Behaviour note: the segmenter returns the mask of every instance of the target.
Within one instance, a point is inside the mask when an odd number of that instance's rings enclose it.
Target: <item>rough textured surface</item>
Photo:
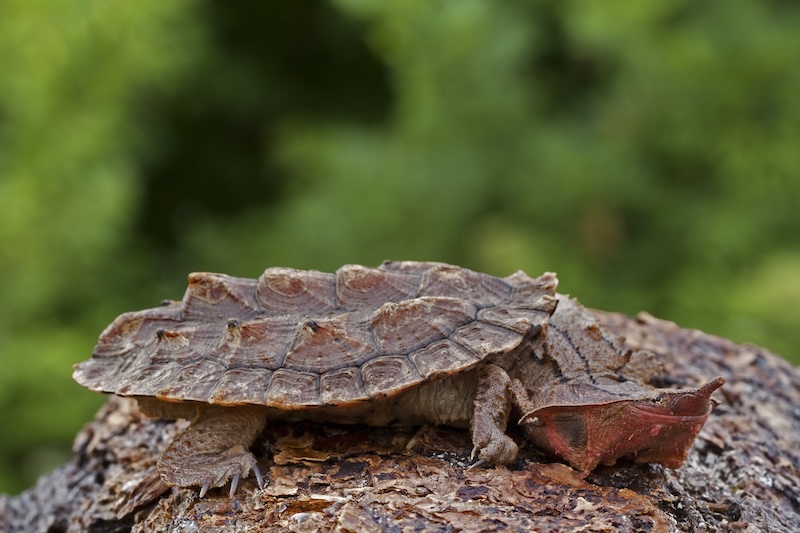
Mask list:
[[[159,308],[122,314],[101,335],[90,359],[76,365],[73,377],[81,384],[96,391],[136,397],[145,412],[168,418],[190,418],[192,426],[165,450],[157,467],[168,486],[199,487],[201,495],[230,481],[232,495],[241,479],[254,472],[262,487],[262,476],[250,448],[268,419],[286,418],[376,425],[413,425],[428,422],[472,426],[476,454],[484,463],[507,464],[516,458],[518,447],[505,432],[512,406],[521,412],[528,393],[511,394],[512,378],[525,379],[530,373],[505,374],[512,362],[533,356],[532,345],[541,343],[547,320],[556,309],[556,275],[548,273],[534,279],[520,271],[502,279],[444,263],[385,262],[378,268],[347,264],[333,273],[269,267],[257,280],[210,273],[192,273],[182,302],[167,301]],[[529,390],[543,384],[522,382]]]
[[[262,474],[250,449],[268,420],[305,420],[386,426],[443,424],[472,429],[473,453],[481,464],[511,464],[520,449],[507,432],[511,415],[524,426],[527,439],[587,475],[600,464],[613,465],[620,459],[657,463],[673,468],[680,467],[714,404],[711,394],[725,382],[720,376],[698,388],[654,389],[650,383],[662,370],[652,353],[626,348],[574,299],[556,294],[557,278],[550,272],[533,279],[521,271],[502,279],[441,262],[388,261],[376,268],[346,264],[334,273],[269,267],[257,280],[217,274],[193,273],[181,302],[166,301],[160,308],[122,314],[102,333],[90,359],[75,365],[74,379],[91,390],[135,397],[145,413],[169,419],[191,419],[191,426],[166,449],[157,464],[162,478],[169,486],[200,487],[200,495],[229,482],[232,495],[241,479],[253,472],[263,489]]]
[[[510,375],[524,376],[526,403],[521,421],[529,442],[564,459],[573,467],[585,473],[592,471],[600,464],[613,465],[620,459],[632,459],[636,462],[655,462],[671,468],[680,468],[716,401],[709,396],[725,383],[719,376],[697,388],[665,389],[650,386],[665,372],[652,352],[632,349],[623,345],[620,338],[602,326],[591,312],[567,296],[558,295],[558,307],[550,319],[542,342],[534,346],[534,357],[518,357],[513,364],[524,368],[508,370]]]
[[[232,500],[224,489],[214,489],[201,500],[193,490],[163,487],[155,468],[156,458],[187,422],[163,422],[142,417],[131,400],[113,398],[76,438],[74,460],[41,479],[36,486],[17,497],[0,496],[0,532],[80,531],[362,531],[377,530],[476,531],[509,528],[513,531],[794,531],[800,521],[800,371],[761,348],[735,345],[728,341],[643,316],[638,319],[599,314],[606,326],[627,336],[630,347],[652,349],[667,368],[662,386],[696,386],[700,379],[720,375],[727,379],[720,405],[703,428],[683,468],[672,471],[656,465],[601,467],[582,481],[570,467],[555,463],[523,444],[518,460],[507,467],[466,470],[471,445],[467,431],[433,427],[420,430],[349,428],[332,425],[275,423],[268,427],[255,451],[270,483],[265,490],[256,490],[253,480],[246,480]]]
[[[555,276],[549,273],[535,280],[520,272],[502,279],[450,265],[438,263],[387,262],[377,268],[345,264],[335,274],[285,268],[268,268],[257,280],[210,273],[191,273],[185,296],[181,302],[166,301],[162,307],[120,315],[101,335],[92,358],[75,366],[74,379],[92,390],[126,396],[146,396],[168,401],[195,401],[221,405],[255,404],[286,410],[355,405],[393,396],[424,381],[438,379],[473,367],[487,356],[510,351],[545,322],[554,309]]]

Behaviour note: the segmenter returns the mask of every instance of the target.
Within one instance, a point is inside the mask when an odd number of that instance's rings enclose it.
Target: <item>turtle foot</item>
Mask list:
[[[183,487],[200,486],[200,497],[205,496],[209,489],[223,486],[230,481],[230,496],[233,497],[238,487],[240,480],[247,477],[252,470],[261,489],[264,485],[263,477],[252,453],[238,445],[220,454],[201,454],[192,456],[188,460],[178,460],[173,456],[165,453],[159,465],[159,469],[163,480],[168,484]]]
[[[476,455],[481,460],[490,464],[508,464],[514,461],[518,453],[518,446],[505,432],[507,422],[511,408],[513,402],[518,403],[528,400],[519,383],[511,380],[502,368],[489,364],[481,368],[481,372],[478,376],[479,382],[475,400],[475,406],[471,423],[472,438],[474,447],[471,456],[473,460]]]
[[[204,406],[198,409],[198,415],[189,427],[171,443],[163,453],[158,466],[163,481],[169,485],[184,487],[200,487],[200,497],[205,496],[209,489],[222,486],[230,482],[230,496],[234,495],[241,480],[253,472],[258,482],[259,487],[263,488],[264,482],[255,457],[248,449],[265,424],[265,419],[261,410],[245,407],[228,408],[209,406]]]
[[[477,456],[479,459],[475,466],[485,463],[492,464],[508,464],[514,461],[517,456],[519,449],[516,443],[511,438],[504,434],[498,432],[494,432],[484,439],[475,440],[475,445],[471,454],[471,460]]]

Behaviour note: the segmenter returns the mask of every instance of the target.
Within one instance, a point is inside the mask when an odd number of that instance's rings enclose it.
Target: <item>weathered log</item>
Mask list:
[[[626,464],[599,468],[584,480],[570,468],[524,444],[520,434],[515,436],[523,448],[517,461],[508,467],[468,469],[471,444],[467,431],[430,427],[417,430],[270,423],[256,447],[262,471],[268,472],[268,486],[260,491],[252,479],[244,480],[232,500],[225,489],[214,489],[201,499],[196,491],[165,487],[155,469],[158,456],[185,422],[158,421],[142,416],[132,400],[113,397],[75,438],[73,460],[40,479],[35,486],[17,497],[0,496],[0,532],[237,531],[481,531],[507,529],[518,531],[800,531],[800,372],[782,359],[756,346],[740,345],[644,315],[634,319],[612,314],[597,313],[608,327],[625,336],[630,347],[653,350],[667,369],[658,386],[694,387],[718,375],[728,382],[716,395],[722,401],[702,430],[684,466],[674,471],[655,465]]]

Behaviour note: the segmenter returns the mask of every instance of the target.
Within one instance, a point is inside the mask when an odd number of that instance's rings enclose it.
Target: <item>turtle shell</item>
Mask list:
[[[88,389],[125,396],[155,397],[167,401],[196,401],[222,405],[256,404],[282,409],[303,409],[324,406],[347,406],[388,397],[416,385],[467,370],[488,357],[509,352],[539,332],[555,308],[556,276],[548,273],[534,280],[521,271],[502,279],[443,263],[387,262],[376,268],[345,264],[334,274],[285,268],[268,268],[257,280],[210,273],[191,273],[183,301],[165,301],[162,307],[123,314],[103,331],[90,359],[76,365],[73,378]]]

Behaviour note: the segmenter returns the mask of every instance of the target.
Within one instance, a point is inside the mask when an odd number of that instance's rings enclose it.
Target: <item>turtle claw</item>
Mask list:
[[[224,487],[230,480],[230,497],[234,496],[242,480],[253,470],[259,482],[259,486],[263,487],[263,477],[255,466],[256,459],[250,452],[240,446],[236,446],[220,454],[203,454],[192,457],[190,461],[176,459],[174,455],[164,454],[159,464],[162,479],[168,484],[183,487],[200,487],[199,497],[205,497],[211,488]]]
[[[259,488],[262,489],[264,488],[264,483],[263,476],[260,470],[257,465],[257,464],[252,465],[252,470],[256,477]]]
[[[486,460],[481,459],[471,465],[467,468],[467,472],[475,469],[482,465],[487,464]]]
[[[238,486],[242,478],[242,473],[237,472],[232,475],[230,485],[229,494],[230,498],[234,497],[238,488]],[[205,481],[201,487],[199,494],[200,498],[204,497],[208,492],[211,487],[211,481]],[[264,487],[263,476],[256,465],[252,469],[257,479],[260,488]]]
[[[473,470],[487,463],[487,461],[483,459],[479,459],[479,460],[470,465],[466,470],[469,471]],[[473,448],[470,454],[470,462],[474,461],[476,457],[480,452],[481,450],[476,444]]]
[[[241,477],[239,473],[235,473],[231,481],[230,491],[229,494],[230,498],[233,498],[236,492],[237,487]]]

